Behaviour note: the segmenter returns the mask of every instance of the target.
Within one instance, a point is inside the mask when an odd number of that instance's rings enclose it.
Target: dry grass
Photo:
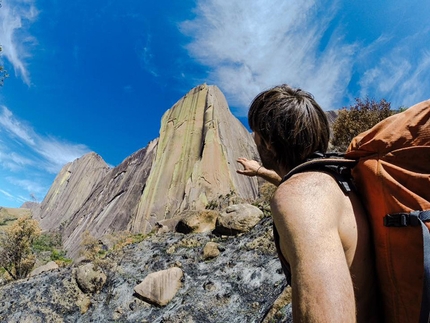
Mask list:
[[[19,208],[10,208],[0,207],[0,231],[2,231],[7,228],[9,227],[18,219],[25,216],[31,217],[31,212],[29,209]]]

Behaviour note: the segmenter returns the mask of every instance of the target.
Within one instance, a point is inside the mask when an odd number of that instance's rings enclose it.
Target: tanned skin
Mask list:
[[[372,244],[366,215],[358,198],[352,191],[348,196],[344,194],[336,181],[330,174],[322,172],[307,172],[294,175],[287,181],[279,185],[281,179],[289,171],[280,167],[274,171],[261,166],[258,162],[239,157],[238,161],[244,168],[237,173],[249,176],[260,176],[272,183],[279,186],[271,202],[272,216],[280,237],[280,246],[283,255],[290,265],[292,272],[293,322],[330,322],[334,323],[357,322],[378,322],[377,310],[376,277],[372,255]],[[257,134],[255,140],[261,154],[262,149],[260,139]]]

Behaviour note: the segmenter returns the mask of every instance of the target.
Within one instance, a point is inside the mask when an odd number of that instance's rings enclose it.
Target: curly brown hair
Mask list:
[[[272,88],[259,94],[253,101],[250,107],[248,115],[248,120],[250,128],[259,135],[264,142],[270,146],[275,156],[275,162],[286,169],[290,169],[304,162],[309,156],[318,151],[323,153],[327,150],[330,134],[329,124],[325,113],[315,100],[311,94],[300,89],[296,89],[284,84]]]

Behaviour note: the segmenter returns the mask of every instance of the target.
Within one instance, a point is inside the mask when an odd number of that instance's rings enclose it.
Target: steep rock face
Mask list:
[[[157,140],[154,140],[145,148],[138,151],[127,158],[119,165],[109,171],[93,190],[89,197],[76,213],[71,217],[70,222],[65,228],[63,234],[63,240],[64,246],[70,256],[74,257],[78,256],[78,251],[80,239],[84,231],[88,231],[93,237],[99,237],[105,234],[115,232],[126,230],[129,223],[132,217],[135,213],[149,174],[157,147]]]
[[[57,229],[62,225],[66,225],[72,217],[82,206],[97,185],[109,171],[109,167],[100,156],[92,152],[65,165],[55,179],[49,191],[40,206],[32,209],[33,217],[39,221],[42,229],[45,230]]]
[[[158,221],[172,218],[186,210],[204,210],[207,204],[220,196],[234,193],[238,197],[245,200],[254,200],[258,193],[258,184],[257,179],[236,174],[237,157],[258,158],[258,153],[251,135],[241,123],[231,114],[224,96],[216,86],[201,85],[193,89],[164,114],[161,124],[160,137],[142,149],[127,158],[117,167],[110,169],[100,157],[94,153],[88,154],[65,166],[58,175],[43,202],[33,212],[33,216],[40,221],[43,230],[61,229],[64,246],[70,258],[78,258],[82,234],[87,230],[94,238],[99,238],[106,234],[121,231],[149,233]]]
[[[251,135],[241,123],[231,114],[224,96],[218,88],[213,86],[202,85],[193,89],[164,114],[160,131],[159,143],[155,160],[144,191],[139,203],[137,213],[130,224],[129,229],[135,232],[149,232],[157,221],[170,218],[184,210],[191,209],[204,209],[208,202],[220,195],[227,194],[233,191],[239,196],[245,199],[254,199],[258,192],[256,179],[243,176],[236,174],[237,164],[236,159],[241,156],[252,158],[257,158],[258,154]]]

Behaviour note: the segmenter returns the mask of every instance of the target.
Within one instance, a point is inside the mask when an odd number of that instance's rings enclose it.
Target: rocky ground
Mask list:
[[[172,232],[151,235],[142,242],[126,246],[122,251],[111,254],[102,262],[97,264],[85,263],[66,268],[60,268],[41,273],[30,278],[10,283],[0,287],[0,322],[7,322],[197,322],[290,322],[289,289],[284,289],[285,281],[273,242],[271,217],[265,217],[248,232],[231,236],[208,233],[195,233],[187,234]]]

